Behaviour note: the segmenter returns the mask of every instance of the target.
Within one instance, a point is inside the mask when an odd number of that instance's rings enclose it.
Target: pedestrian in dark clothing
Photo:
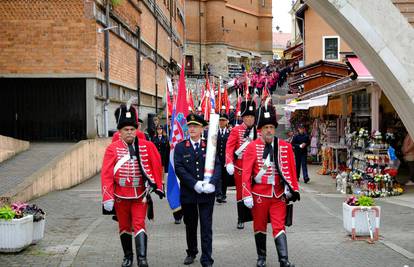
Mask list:
[[[226,170],[225,165],[225,157],[226,153],[225,151],[228,137],[231,132],[227,129],[227,125],[229,121],[227,114],[221,112],[219,120],[219,126],[217,138],[217,154],[220,161],[221,169],[221,176],[217,183],[216,194],[216,201],[219,203],[226,203],[226,196],[228,180],[229,175]]]
[[[303,125],[299,125],[298,128],[298,134],[295,135],[292,140],[292,145],[294,149],[295,155],[296,166],[297,178],[299,182],[300,174],[300,170],[302,166],[303,172],[303,178],[305,183],[308,183],[310,180],[307,169],[307,149],[310,144],[310,140],[309,135],[305,133],[305,128]]]
[[[162,125],[158,125],[156,130],[157,134],[156,135],[152,137],[152,141],[155,145],[161,157],[162,163],[164,169],[164,173],[168,173],[169,158],[170,148],[169,142],[167,136],[164,131]]]

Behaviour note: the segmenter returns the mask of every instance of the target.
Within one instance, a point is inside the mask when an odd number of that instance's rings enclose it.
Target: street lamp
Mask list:
[[[105,28],[101,29],[103,28],[98,28],[97,32],[99,33],[103,33],[104,32],[111,29],[119,27],[116,25],[114,26],[113,26]]]

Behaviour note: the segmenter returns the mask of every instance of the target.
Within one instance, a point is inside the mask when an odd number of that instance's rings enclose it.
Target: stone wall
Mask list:
[[[0,163],[10,158],[19,153],[29,149],[30,145],[30,143],[26,141],[15,139],[13,138],[0,135]]]
[[[102,162],[105,150],[110,143],[110,138],[106,139],[91,139],[82,141],[77,144],[54,159],[49,163],[28,177],[20,184],[8,192],[0,196],[0,202],[4,202],[9,203],[17,201],[21,201],[25,202],[41,196],[53,191],[67,189],[83,182],[95,175],[101,170]]]

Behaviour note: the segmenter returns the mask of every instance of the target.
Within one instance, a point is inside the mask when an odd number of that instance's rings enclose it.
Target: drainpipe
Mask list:
[[[155,95],[155,113],[158,114],[158,24],[157,5],[155,1],[154,4],[154,11],[156,23],[156,29],[155,38],[156,36],[155,45]]]
[[[174,12],[171,7],[170,14],[170,62],[171,64],[171,60],[173,57],[173,41],[172,24],[172,13],[177,11],[174,10]]]
[[[110,33],[107,29],[104,34],[105,57],[105,72],[106,90],[106,94],[104,106],[104,137],[108,137],[109,126],[108,119],[108,110],[110,101],[109,94],[110,83],[109,72],[109,64],[109,37]],[[109,16],[110,8],[110,1],[108,0],[106,2],[106,26],[109,27],[110,25],[110,14]]]
[[[198,1],[199,5],[198,7],[199,11],[199,72],[201,75],[202,71],[202,60],[201,56],[202,52],[201,37],[201,0]]]
[[[137,97],[138,113],[140,113],[140,92],[141,94],[140,85],[140,80],[141,76],[140,72],[141,68],[140,69],[141,61],[141,33],[140,26],[138,26],[136,32],[138,41],[137,48],[138,48],[137,55]]]

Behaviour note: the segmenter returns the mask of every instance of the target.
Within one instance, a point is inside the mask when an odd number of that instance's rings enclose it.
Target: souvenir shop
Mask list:
[[[346,193],[363,194],[375,197],[382,197],[401,194],[403,190],[396,177],[400,169],[399,166],[402,161],[401,149],[402,143],[407,132],[405,128],[391,104],[374,80],[369,81],[353,80],[348,77],[319,88],[307,95],[301,96],[302,102],[307,101],[309,108],[295,111],[291,116],[291,122],[294,126],[299,123],[304,123],[309,131],[311,142],[309,153],[310,162],[321,164],[318,174],[329,175],[336,180],[337,190]],[[327,97],[326,105],[313,105],[312,100],[318,97]],[[304,106],[300,104],[296,106]]]

